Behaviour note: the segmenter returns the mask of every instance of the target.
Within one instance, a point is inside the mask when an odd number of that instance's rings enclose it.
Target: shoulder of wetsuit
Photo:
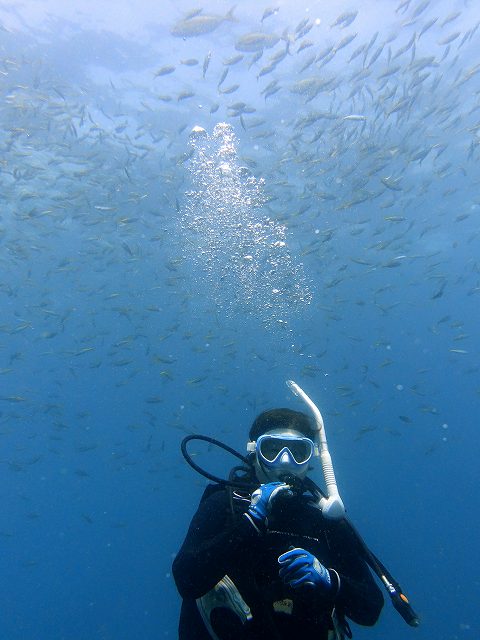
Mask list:
[[[225,491],[225,487],[223,485],[216,483],[208,484],[204,491],[200,500],[200,504],[204,502],[206,500],[212,495],[221,491]]]

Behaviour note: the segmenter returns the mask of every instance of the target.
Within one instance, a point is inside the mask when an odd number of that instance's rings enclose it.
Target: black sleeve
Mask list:
[[[182,546],[173,563],[172,571],[178,591],[183,598],[198,598],[206,593],[222,578],[229,573],[230,568],[238,565],[240,555],[244,552],[250,541],[254,541],[259,535],[247,518],[241,514],[231,515],[227,492],[223,489],[212,493],[200,503],[199,507],[193,518]]]
[[[338,591],[335,601],[335,606],[345,615],[357,624],[368,626],[374,625],[378,619],[383,606],[384,601],[382,592],[376,583],[363,557],[357,539],[346,521],[340,521],[335,524],[332,537],[335,560],[334,566],[329,569],[333,583],[337,582],[336,570],[340,579],[339,585],[337,584]]]

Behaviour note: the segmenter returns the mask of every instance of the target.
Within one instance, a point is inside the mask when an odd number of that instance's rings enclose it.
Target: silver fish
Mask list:
[[[341,26],[342,29],[350,25],[356,18],[358,14],[358,11],[354,11],[352,12],[347,12],[340,15],[330,26],[330,28],[337,26]]]
[[[229,10],[225,16],[196,14],[190,18],[182,20],[176,23],[169,33],[175,37],[180,37],[184,38],[193,37],[213,32],[215,30],[225,21],[236,21],[233,15],[234,7]]]
[[[262,24],[264,20],[273,15],[275,15],[278,13],[279,9],[279,7],[275,7],[275,8],[266,8],[262,16],[261,20]]]
[[[202,73],[204,79],[209,66],[211,58],[212,55],[210,51],[206,54],[206,55],[203,62]]]
[[[171,65],[166,65],[157,70],[154,74],[154,77],[158,77],[172,73],[175,71],[175,66]]]
[[[280,37],[274,34],[271,34],[259,32],[253,32],[238,38],[235,44],[235,49],[239,51],[248,52],[256,52],[261,51],[266,48],[270,48],[276,45],[279,41]]]

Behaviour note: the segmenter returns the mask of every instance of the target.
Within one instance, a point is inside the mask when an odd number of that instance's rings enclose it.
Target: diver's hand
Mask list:
[[[251,502],[249,507],[247,513],[254,521],[256,523],[264,524],[270,510],[274,498],[279,495],[280,492],[291,491],[290,486],[282,482],[270,482],[272,483],[262,484],[258,489],[254,491],[251,497]]]
[[[320,563],[316,557],[304,549],[292,547],[289,551],[279,556],[278,561],[280,566],[279,575],[284,583],[295,589],[303,587],[318,587],[327,592],[331,589],[331,579],[328,569]]]

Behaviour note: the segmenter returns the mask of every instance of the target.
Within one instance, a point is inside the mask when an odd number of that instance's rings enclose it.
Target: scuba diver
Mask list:
[[[315,420],[305,413],[285,408],[272,409],[259,414],[250,428],[246,457],[207,436],[189,436],[182,442],[182,452],[192,467],[216,482],[207,486],[180,550],[173,562],[173,574],[177,588],[183,600],[179,625],[179,640],[279,640],[297,638],[323,640],[340,640],[353,637],[347,620],[366,626],[375,625],[383,606],[383,596],[370,571],[371,567],[382,580],[395,606],[410,625],[417,626],[418,620],[398,585],[377,558],[369,550],[345,515],[343,504],[337,490],[320,411],[297,384],[289,380],[290,389],[302,398],[312,410]],[[193,462],[185,447],[190,439],[206,440],[231,452],[244,462],[243,466],[234,468],[228,481],[219,479],[204,471]],[[323,492],[307,475],[314,457],[321,458],[328,495]]]

